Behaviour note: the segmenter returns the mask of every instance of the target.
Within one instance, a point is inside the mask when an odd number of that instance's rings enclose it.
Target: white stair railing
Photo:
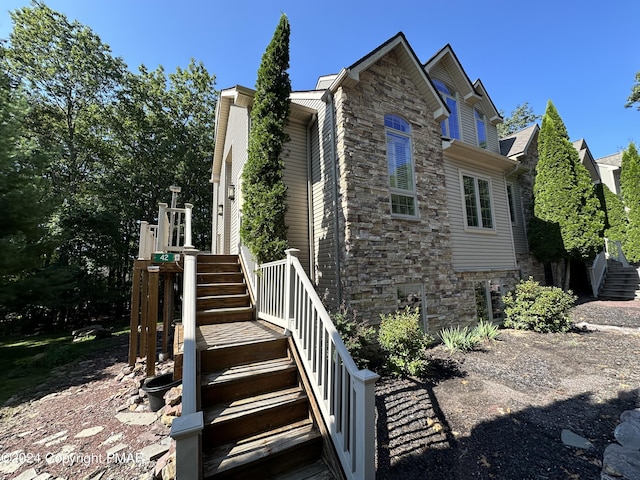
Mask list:
[[[605,251],[604,250],[598,254],[594,260],[589,270],[591,284],[592,288],[593,296],[598,299],[600,289],[601,289],[607,270],[607,260]]]
[[[197,258],[198,250],[191,245],[191,205],[186,204],[185,212],[183,253],[184,257],[182,317],[183,337],[182,398],[182,414],[172,422],[170,435],[176,442],[176,478],[197,479],[201,477],[200,452],[200,435],[204,427],[203,412],[197,410],[197,394],[198,388],[197,379],[196,298],[197,276]]]
[[[258,317],[287,329],[291,334],[300,355],[303,366],[310,381],[313,392],[347,478],[367,480],[375,478],[375,383],[380,376],[368,370],[359,370],[355,364],[322,303],[295,254],[297,250],[287,250],[287,259],[259,265],[257,297]]]

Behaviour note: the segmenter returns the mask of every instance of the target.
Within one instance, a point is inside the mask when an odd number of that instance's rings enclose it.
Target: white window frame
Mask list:
[[[419,219],[419,213],[417,197],[415,171],[415,164],[413,152],[411,131],[409,122],[399,115],[391,114],[385,115],[385,139],[387,147],[386,155],[387,161],[387,175],[389,191],[389,204],[391,216],[395,218],[415,219]],[[390,136],[392,136],[406,140],[406,147],[409,157],[411,181],[409,186],[410,190],[394,187],[391,184],[391,178],[390,169],[391,165],[389,151]],[[393,196],[411,200],[413,203],[414,214],[394,212]],[[407,132],[386,125],[387,118],[396,118],[402,121],[407,127]]]
[[[449,100],[453,102],[455,107],[448,118],[441,121],[441,132],[443,137],[462,140],[462,128],[460,107],[460,103],[457,90],[444,81],[437,79],[433,79],[435,85],[437,90],[444,99],[445,102],[451,111],[452,109],[448,101]],[[457,121],[458,137],[451,135],[451,126],[452,116]],[[440,84],[448,91],[443,91],[439,84]],[[453,92],[453,96],[450,92]]]
[[[483,112],[476,107],[473,108],[474,121],[476,132],[477,145],[481,148],[488,149],[488,141],[487,130],[486,117]],[[481,128],[480,128],[479,124],[481,124],[482,130],[484,137],[484,146],[480,139]]]
[[[461,202],[463,214],[464,227],[465,231],[493,233],[496,233],[496,222],[494,210],[495,204],[492,193],[493,189],[492,185],[491,178],[480,175],[476,173],[461,170],[459,176],[460,184]],[[478,226],[469,225],[467,210],[465,191],[464,177],[471,177],[474,181],[475,205],[478,223]],[[486,227],[483,225],[481,201],[478,181],[487,181],[488,188],[491,218],[491,227]]]

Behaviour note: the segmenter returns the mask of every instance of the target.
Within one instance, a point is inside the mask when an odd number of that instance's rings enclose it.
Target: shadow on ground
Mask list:
[[[455,429],[444,416],[434,392],[434,383],[411,380],[382,379],[378,385],[376,395],[378,440],[377,451],[377,479],[410,479],[464,480],[470,479],[535,480],[580,480],[600,478],[604,448],[613,441],[613,432],[622,411],[639,407],[639,390],[619,392],[618,397],[597,403],[589,393],[558,401],[543,407],[532,407],[513,412],[507,411],[472,427],[469,434],[454,435]],[[595,448],[588,451],[564,446],[561,440],[562,429],[567,429],[590,440]],[[459,420],[464,421],[465,412],[458,412]]]

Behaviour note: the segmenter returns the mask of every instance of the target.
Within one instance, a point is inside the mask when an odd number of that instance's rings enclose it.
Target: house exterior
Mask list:
[[[622,162],[622,152],[619,152],[597,159],[596,162],[599,173],[603,183],[615,194],[620,195],[621,191],[620,186],[620,178]]]
[[[500,294],[513,288],[522,275],[541,269],[528,255],[525,220],[531,205],[532,176],[535,171],[537,126],[521,138],[514,139],[509,148],[499,141],[496,126],[502,120],[480,79],[472,83],[449,44],[422,64],[401,32],[337,74],[320,77],[314,90],[291,93],[291,117],[287,128],[290,139],[283,152],[288,198],[289,245],[300,250],[299,259],[330,311],[344,305],[356,311],[359,317],[375,325],[381,316],[409,305],[419,306],[426,331],[435,332],[447,326],[476,324],[479,318],[494,320],[501,318]],[[253,90],[238,86],[220,92],[216,122],[216,144],[212,172],[214,211],[212,252],[238,254],[242,204],[241,171],[246,160]]]

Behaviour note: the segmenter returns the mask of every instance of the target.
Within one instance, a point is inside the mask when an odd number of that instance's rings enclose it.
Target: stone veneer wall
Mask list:
[[[521,163],[521,172],[518,178],[518,183],[521,191],[524,220],[527,228],[533,215],[533,188],[535,177],[535,171],[538,161],[538,150],[537,148],[538,136],[537,132],[524,156],[519,159]],[[518,253],[516,256],[517,262],[520,269],[522,278],[526,280],[531,276],[537,281],[544,285],[545,281],[544,265],[535,259],[533,254],[529,253]]]
[[[337,159],[339,171],[340,245],[341,286],[346,306],[357,311],[360,318],[376,325],[380,321],[379,314],[397,311],[396,284],[424,284],[429,331],[435,331],[475,316],[473,291],[463,291],[451,265],[452,251],[446,197],[440,130],[439,126],[415,85],[392,52],[361,74],[359,82],[352,88],[342,87],[335,93],[337,133]],[[410,123],[412,131],[412,150],[415,167],[419,220],[391,218],[384,114],[398,114]]]

